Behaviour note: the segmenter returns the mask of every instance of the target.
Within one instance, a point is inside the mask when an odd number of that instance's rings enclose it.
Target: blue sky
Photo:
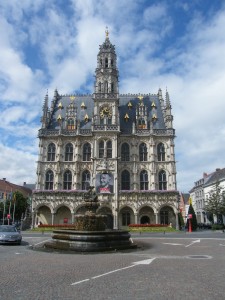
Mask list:
[[[167,88],[170,97],[176,132],[175,147],[177,166],[177,177],[178,189],[183,192],[188,192],[193,186],[195,181],[202,177],[203,172],[210,173],[217,168],[225,168],[224,142],[225,138],[225,33],[225,2],[221,0],[145,0],[34,0],[15,1],[4,0],[0,2],[0,96],[0,177],[19,184],[36,182],[36,162],[38,158],[38,132],[43,102],[47,90],[51,100],[56,87],[60,94],[93,93],[94,74],[99,46],[105,40],[105,27],[109,28],[111,42],[116,46],[120,76],[120,93],[157,93],[160,86],[165,96]]]

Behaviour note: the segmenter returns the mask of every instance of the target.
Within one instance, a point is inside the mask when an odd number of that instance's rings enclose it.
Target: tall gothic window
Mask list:
[[[101,92],[101,82],[99,82],[98,85],[98,92]]]
[[[48,170],[45,175],[45,189],[48,190],[53,190],[53,187],[54,175],[52,170]]]
[[[164,170],[161,170],[159,173],[158,177],[159,185],[159,190],[167,190],[167,186],[166,173]]]
[[[112,158],[112,142],[111,141],[107,141],[106,145],[107,151],[107,158]]]
[[[142,170],[144,171],[141,171],[140,176],[140,190],[148,190],[148,174],[146,170]]]
[[[91,161],[91,147],[90,143],[85,143],[83,147],[83,161]]]
[[[157,146],[157,153],[158,161],[165,161],[165,147],[163,143],[159,143]]]
[[[111,83],[111,92],[114,93],[114,83]]]
[[[121,175],[121,190],[130,190],[130,173],[126,170],[124,170]]]
[[[70,130],[74,130],[75,128],[75,122],[73,118],[69,118],[67,122],[67,129]]]
[[[47,155],[47,160],[50,161],[55,161],[56,149],[55,145],[54,143],[50,143],[48,146]]]
[[[63,182],[63,189],[66,190],[71,190],[72,184],[72,174],[70,170],[68,170],[64,173]]]
[[[72,143],[68,143],[67,145],[66,143],[65,152],[65,161],[72,161],[73,159],[73,147]]]
[[[90,172],[87,170],[85,170],[82,174],[82,190],[88,190],[90,185]]]
[[[99,158],[103,158],[104,156],[104,141],[100,141],[99,144]]]
[[[130,151],[128,143],[123,143],[121,147],[121,160],[124,161],[130,161]]]
[[[139,146],[139,160],[142,161],[147,161],[147,147],[145,143],[141,143]]]

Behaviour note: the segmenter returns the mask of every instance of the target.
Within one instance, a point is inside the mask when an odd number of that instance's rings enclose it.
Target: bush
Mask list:
[[[169,225],[157,224],[130,224],[129,227],[169,227]]]
[[[212,226],[212,230],[224,230],[224,225],[222,224],[213,224]]]

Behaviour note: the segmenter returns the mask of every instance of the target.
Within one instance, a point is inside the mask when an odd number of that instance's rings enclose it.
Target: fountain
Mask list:
[[[131,241],[129,232],[122,230],[106,229],[106,224],[107,216],[98,214],[95,212],[100,205],[97,195],[94,190],[94,187],[91,186],[88,191],[84,193],[83,198],[83,205],[86,209],[86,212],[83,214],[76,214],[75,219],[74,227],[70,229],[54,230],[52,236],[52,240],[44,244],[44,248],[51,249],[63,250],[79,252],[96,252],[129,249],[135,248],[138,246]]]

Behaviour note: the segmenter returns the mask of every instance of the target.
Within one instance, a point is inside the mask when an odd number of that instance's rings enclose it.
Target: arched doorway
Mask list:
[[[71,212],[69,208],[65,206],[62,206],[58,208],[55,215],[54,220],[54,224],[71,224],[72,222],[72,217]]]
[[[161,208],[160,213],[160,224],[167,225],[168,225],[171,223],[175,228],[176,224],[176,219],[175,214],[172,208],[168,206],[164,206],[166,207]]]
[[[143,215],[145,216],[142,216],[140,220],[140,224],[150,224],[150,220],[149,216]]]
[[[121,209],[119,216],[119,226],[127,226],[133,223],[134,223],[134,214],[133,210],[129,207],[125,207]]]
[[[37,211],[35,225],[37,226],[42,224],[49,225],[47,224],[52,224],[52,215],[49,207],[45,206],[42,206],[38,208]]]

